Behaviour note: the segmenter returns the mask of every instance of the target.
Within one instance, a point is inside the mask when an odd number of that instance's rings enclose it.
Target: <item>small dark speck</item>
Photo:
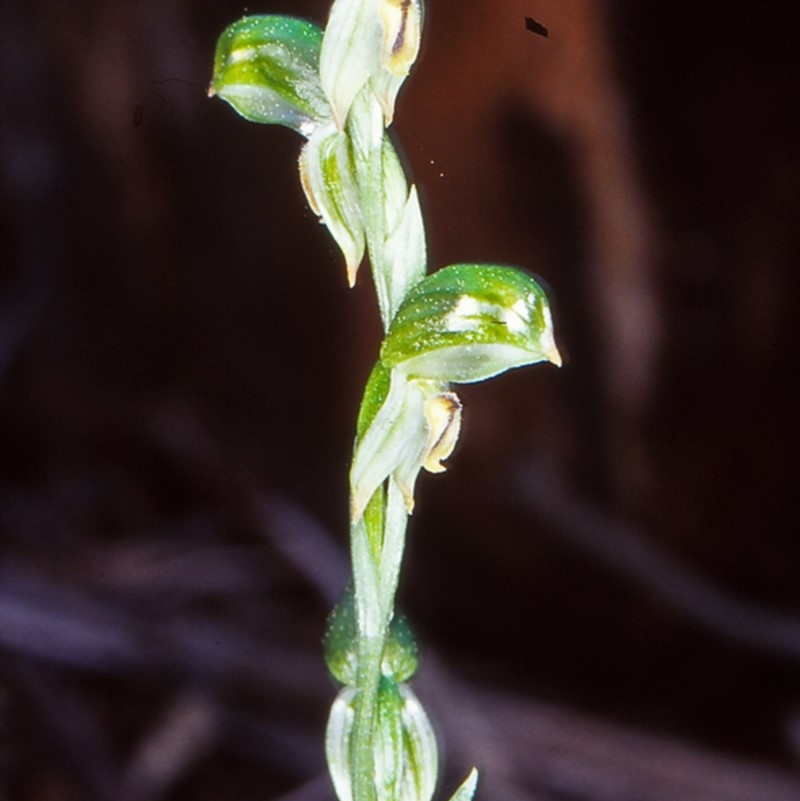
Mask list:
[[[527,30],[546,38],[549,36],[549,29],[531,17],[525,17],[525,26]]]
[[[143,123],[144,113],[142,104],[136,104],[133,111],[133,124],[134,128],[139,128]]]

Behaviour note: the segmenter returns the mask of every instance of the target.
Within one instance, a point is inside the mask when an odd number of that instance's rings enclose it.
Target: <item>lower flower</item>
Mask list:
[[[433,729],[425,711],[408,685],[383,677],[379,689],[377,717],[373,738],[375,788],[377,798],[395,801],[430,801],[434,793],[438,770],[438,753]],[[339,801],[353,801],[351,774],[351,748],[356,690],[352,687],[344,687],[335,700],[330,714],[326,735],[326,754],[331,777]]]

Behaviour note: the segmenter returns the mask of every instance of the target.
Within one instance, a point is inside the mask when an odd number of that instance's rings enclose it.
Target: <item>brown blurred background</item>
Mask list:
[[[789,1],[754,4],[569,0],[429,0],[423,54],[400,98],[395,129],[427,214],[431,269],[466,260],[518,265],[539,274],[552,289],[564,368],[536,367],[463,389],[466,425],[447,475],[422,478],[400,597],[424,644],[419,690],[444,735],[447,791],[474,762],[485,771],[481,798],[528,801],[755,801],[800,799],[800,519],[798,480],[798,288],[800,167],[797,64],[800,15]],[[300,139],[288,130],[250,125],[205,94],[218,33],[242,13],[290,13],[325,22],[327,1],[291,0],[250,5],[202,0],[5,0],[0,9],[0,697],[0,800],[328,800],[321,735],[335,689],[322,666],[319,644],[328,611],[346,581],[346,470],[360,391],[378,347],[379,327],[367,270],[347,292],[341,258],[304,203],[295,172]],[[526,30],[526,16],[548,27],[548,38]]]

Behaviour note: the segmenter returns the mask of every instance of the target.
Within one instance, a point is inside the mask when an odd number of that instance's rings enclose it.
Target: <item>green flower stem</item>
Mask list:
[[[424,226],[416,192],[410,193],[404,169],[384,127],[383,113],[368,84],[356,98],[348,118],[347,132],[352,144],[355,171],[371,268],[384,331],[388,331],[392,319],[409,290],[425,277],[426,263]],[[403,237],[393,237],[399,230]]]
[[[387,269],[383,257],[383,245],[386,238],[386,223],[384,211],[381,146],[383,131],[382,119],[379,115],[379,110],[369,91],[369,87],[365,87],[357,101],[357,107],[363,113],[352,113],[349,118],[348,129],[354,149],[354,159],[364,221],[367,245],[383,328],[387,332],[392,316],[391,304],[386,279]],[[376,119],[378,123],[377,137],[375,123]]]
[[[374,749],[373,744],[378,708],[378,691],[381,673],[381,665],[385,643],[385,636],[367,637],[359,634],[357,679],[351,749],[351,774],[354,801],[376,801]]]
[[[351,528],[351,547],[358,630],[356,692],[350,756],[353,799],[357,801],[376,801],[375,735],[383,657],[399,578],[409,513],[403,494],[393,479],[389,479],[373,496],[365,513]],[[397,272],[388,243],[409,201],[408,187],[403,170],[384,128],[383,114],[368,85],[356,97],[346,128],[350,137],[368,250],[382,323],[386,332],[409,287],[424,278],[424,227],[421,232],[423,253],[418,265],[405,272],[406,280],[398,286],[392,279]],[[409,202],[418,203],[415,193]]]
[[[408,513],[403,494],[394,479],[389,479],[386,495],[386,510],[383,545],[381,559],[380,582],[387,609],[388,623],[391,619],[405,544],[405,537],[408,520]]]
[[[382,665],[389,627],[391,622],[405,542],[408,516],[403,494],[393,479],[389,479],[385,486],[376,492],[367,511],[351,528],[351,547],[358,631],[356,691],[351,751],[351,771],[354,801],[376,801],[374,754],[375,723],[378,712],[378,689],[383,672]]]

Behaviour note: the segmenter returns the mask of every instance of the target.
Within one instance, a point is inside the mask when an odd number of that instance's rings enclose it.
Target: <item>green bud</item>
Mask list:
[[[335,679],[344,685],[356,685],[357,669],[357,647],[358,635],[354,593],[352,587],[348,587],[329,617],[327,630],[323,641],[324,653],[327,666]],[[418,647],[406,617],[401,614],[395,614],[390,624],[385,645],[381,669],[383,676],[398,682],[405,682],[411,679],[418,667]]]
[[[389,678],[399,683],[408,682],[418,670],[419,658],[418,646],[406,616],[396,613],[390,625],[382,662],[382,673],[384,677]]]
[[[376,798],[397,801],[430,801],[434,792],[438,770],[438,753],[434,733],[427,715],[411,689],[406,685],[382,678],[378,693],[378,705],[373,737],[373,751]],[[350,767],[351,743],[354,715],[355,688],[346,687],[339,694],[333,704],[326,733],[326,751],[328,764],[338,801],[353,801]]]
[[[355,685],[357,676],[357,639],[358,635],[354,595],[352,587],[348,587],[343,596],[329,616],[327,629],[323,641],[324,656],[329,670],[334,678],[341,683],[347,685]]]
[[[410,378],[466,383],[480,381],[513,368],[546,360],[560,366],[561,359],[555,344],[549,304],[544,291],[533,278],[514,268],[481,265],[455,265],[436,272],[411,289],[394,318],[381,350],[381,360],[386,366],[400,371]]]
[[[253,122],[284,125],[308,137],[320,123],[331,118],[331,110],[319,80],[319,63],[323,32],[318,26],[304,20],[287,16],[264,15],[245,17],[229,26],[219,38],[216,50],[213,79],[209,91],[210,96],[217,95],[231,105],[240,115]]]

